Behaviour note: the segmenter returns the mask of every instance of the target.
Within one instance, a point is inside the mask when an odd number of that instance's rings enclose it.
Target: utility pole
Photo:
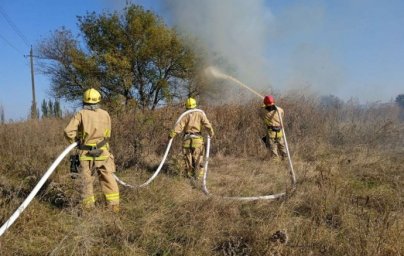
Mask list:
[[[37,119],[38,117],[37,113],[37,109],[35,93],[35,87],[34,74],[33,59],[34,55],[33,57],[32,44],[31,46],[30,53],[29,57],[30,57],[31,74],[32,88],[32,99],[31,114],[31,118],[33,119]]]

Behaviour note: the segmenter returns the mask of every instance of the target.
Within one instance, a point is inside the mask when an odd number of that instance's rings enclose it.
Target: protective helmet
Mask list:
[[[263,103],[267,106],[270,106],[275,104],[275,100],[273,96],[271,95],[267,96],[265,96],[264,99]]]
[[[187,109],[191,109],[196,108],[197,104],[195,99],[191,97],[187,99],[185,103],[186,110]]]
[[[89,104],[95,104],[101,101],[101,95],[96,89],[92,88],[90,88],[85,91],[83,95],[83,102]]]

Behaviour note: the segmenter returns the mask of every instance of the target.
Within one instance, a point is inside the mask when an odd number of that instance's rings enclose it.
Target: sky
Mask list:
[[[225,58],[228,64],[235,69],[234,75],[241,81],[261,92],[268,93],[274,92],[284,94],[290,91],[319,95],[333,94],[344,100],[353,98],[363,102],[392,102],[398,94],[404,93],[404,19],[404,1],[398,0],[381,1],[375,0],[219,0],[133,0],[132,3],[138,4],[157,13],[169,25],[198,39],[200,43],[213,52]],[[29,115],[32,98],[30,66],[27,56],[31,45],[35,48],[40,41],[50,36],[51,32],[63,26],[78,34],[77,17],[93,11],[99,13],[120,10],[124,7],[126,0],[72,0],[66,1],[44,0],[0,0],[0,103],[5,111],[6,119],[23,120]],[[44,99],[50,99],[50,79],[35,69],[36,98],[38,107]],[[207,61],[211,60],[212,56],[207,56]],[[33,59],[35,68],[37,60]],[[70,108],[66,103],[64,108]]]

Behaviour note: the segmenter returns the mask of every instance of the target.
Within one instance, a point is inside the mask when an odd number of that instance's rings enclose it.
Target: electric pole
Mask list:
[[[34,74],[33,59],[34,55],[33,57],[32,44],[31,46],[30,53],[29,57],[30,57],[31,74],[32,88],[32,100],[31,113],[31,117],[32,119],[36,119],[38,118],[37,111],[36,101],[35,92],[35,87]]]

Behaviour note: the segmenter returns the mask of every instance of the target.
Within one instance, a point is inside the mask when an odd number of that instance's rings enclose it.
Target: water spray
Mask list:
[[[232,81],[239,85],[248,90],[254,94],[262,99],[265,97],[259,93],[241,82],[235,78],[231,76],[225,74],[221,72],[216,68],[211,66],[205,69],[205,73],[208,75],[213,76],[213,77]]]
[[[125,182],[120,179],[114,174],[115,179],[122,185],[131,188],[139,188],[147,186],[149,184],[156,178],[165,162],[172,145],[173,138],[171,138],[168,143],[166,150],[162,159],[159,166],[152,176],[144,183],[140,185],[132,185]],[[265,98],[254,90],[233,77],[224,74],[219,71],[213,67],[209,67],[209,68],[205,70],[207,74],[214,76],[215,78],[219,78],[233,81],[234,82],[253,93],[260,98]],[[203,178],[202,185],[202,189],[204,193],[208,196],[215,196],[210,193],[207,186],[208,165],[209,161],[211,140],[209,136],[207,136],[205,160],[204,165],[205,172]],[[246,201],[259,200],[272,200],[280,198],[286,196],[286,192],[281,193],[261,196],[241,197],[229,197],[225,196],[221,198],[227,199],[240,200]],[[288,156],[292,186],[292,190],[295,190],[296,179],[286,139],[286,135],[283,128],[282,118],[277,110],[277,112],[279,117],[281,121],[283,133],[284,138]],[[205,116],[205,111],[198,109],[192,109],[187,111],[186,111],[180,115],[175,124],[178,124],[182,119],[184,117],[190,113],[195,112],[200,112]]]
[[[251,92],[262,99],[265,97],[254,90],[233,77],[225,74],[221,72],[216,68],[211,66],[205,69],[205,73],[218,79],[223,79],[232,81]],[[288,160],[292,186],[291,191],[294,191],[296,187],[296,177],[293,166],[287,141],[283,123],[282,117],[277,109],[276,110],[281,123],[282,131],[288,158]],[[243,200],[247,201],[256,200],[271,200],[279,198],[286,196],[286,192],[281,193],[263,196],[241,197],[229,197],[225,196],[222,198],[228,199]],[[205,161],[205,171],[203,179],[203,184],[202,189],[206,195],[211,195],[207,188],[206,181],[208,173],[208,169],[207,168],[208,164],[210,143],[210,139],[208,136],[207,145],[207,155]]]

